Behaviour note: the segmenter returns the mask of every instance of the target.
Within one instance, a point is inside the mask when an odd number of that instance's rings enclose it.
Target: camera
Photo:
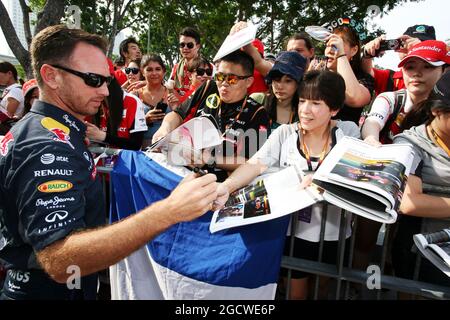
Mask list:
[[[397,50],[401,48],[402,46],[402,41],[399,39],[392,39],[390,40],[383,40],[380,42],[380,46],[378,50],[376,51],[379,52],[389,50]]]
[[[388,40],[382,40],[380,43],[379,49],[376,50],[374,58],[375,57],[379,57],[382,52],[389,50],[398,50],[402,48],[403,42],[399,39],[392,39]],[[364,49],[363,51],[363,57],[369,57],[372,55],[368,54]]]

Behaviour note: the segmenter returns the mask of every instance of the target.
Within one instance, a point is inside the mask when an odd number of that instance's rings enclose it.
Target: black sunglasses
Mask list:
[[[65,67],[57,65],[51,65],[52,67],[60,69],[82,78],[84,80],[85,84],[91,87],[98,88],[102,86],[104,82],[106,82],[108,86],[111,82],[113,78],[111,76],[105,77],[105,76],[94,73],[85,73],[81,72]]]
[[[188,49],[190,49],[194,48],[195,44],[192,42],[186,43],[182,42],[179,44],[180,48],[184,48],[186,45]]]
[[[125,68],[125,73],[128,74],[132,73],[136,75],[137,74],[138,74],[140,70],[139,69],[139,68],[132,67],[129,67]]]
[[[212,70],[209,68],[198,68],[197,67],[196,72],[198,76],[202,76],[206,73],[207,76],[211,76],[212,74]]]

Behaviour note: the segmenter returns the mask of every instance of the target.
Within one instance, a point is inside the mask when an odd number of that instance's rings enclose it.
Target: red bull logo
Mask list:
[[[42,126],[54,134],[55,136],[52,140],[57,141],[70,145],[74,150],[75,148],[73,145],[70,141],[70,129],[66,126],[55,120],[49,117],[45,117],[41,121]]]
[[[11,132],[8,132],[3,138],[0,143],[0,154],[5,157],[9,150],[9,144],[14,141],[14,140],[13,136]]]

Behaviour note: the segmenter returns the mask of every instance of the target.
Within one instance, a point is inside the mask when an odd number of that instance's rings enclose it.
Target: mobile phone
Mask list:
[[[165,113],[167,109],[168,105],[167,104],[163,102],[159,102],[155,107],[154,109],[160,110],[161,112]]]

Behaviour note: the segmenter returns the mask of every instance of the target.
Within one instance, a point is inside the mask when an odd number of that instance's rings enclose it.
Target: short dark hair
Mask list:
[[[18,77],[17,69],[16,69],[14,65],[9,62],[5,61],[0,61],[0,72],[5,73],[9,72],[10,71],[13,75],[15,81],[17,81]]]
[[[159,64],[162,68],[165,73],[166,71],[166,67],[160,55],[154,53],[150,53],[145,55],[144,55],[141,60],[140,67],[142,69],[146,67],[150,62],[155,62]]]
[[[239,65],[243,68],[245,75],[249,75],[253,76],[254,70],[254,61],[252,57],[243,51],[239,50],[237,50],[223,57],[220,61],[223,61]]]
[[[300,85],[300,98],[311,100],[323,100],[332,111],[339,110],[343,107],[345,99],[345,91],[346,89],[345,82],[342,76],[337,73],[326,70],[320,71],[319,69],[306,73]]]
[[[299,32],[294,34],[288,38],[285,44],[285,47],[287,47],[288,42],[292,40],[304,40],[306,46],[308,50],[310,50],[314,48],[312,41],[308,34],[304,32]]]
[[[139,46],[139,44],[137,40],[133,37],[129,37],[121,42],[120,45],[119,51],[120,55],[123,59],[124,62],[125,60],[125,53],[128,53],[128,45],[131,44],[135,44]]]
[[[71,29],[64,25],[53,25],[42,30],[33,38],[30,49],[34,74],[40,87],[44,84],[40,74],[40,70],[43,64],[66,64],[70,58],[77,44],[82,42],[96,47],[106,53],[107,45],[107,41],[98,35],[92,34],[80,29]]]
[[[190,72],[192,72],[194,71],[202,65],[207,65],[211,70],[212,68],[212,67],[209,61],[205,58],[201,56],[197,56],[189,62],[188,62],[187,66],[187,70]]]
[[[200,44],[200,36],[199,32],[195,29],[191,27],[186,27],[184,28],[183,28],[179,35],[180,36],[184,36],[193,38],[196,42],[198,44]]]

